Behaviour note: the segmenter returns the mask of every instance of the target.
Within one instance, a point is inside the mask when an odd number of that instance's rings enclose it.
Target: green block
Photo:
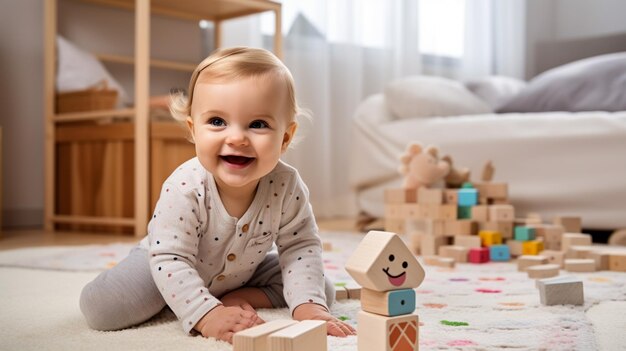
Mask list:
[[[536,233],[535,228],[532,228],[524,226],[516,226],[514,229],[514,236],[515,240],[520,241],[530,241],[535,239],[536,235]]]
[[[470,182],[466,182],[462,184],[461,188],[474,188],[473,184]]]
[[[472,206],[458,206],[457,217],[459,219],[471,219]]]

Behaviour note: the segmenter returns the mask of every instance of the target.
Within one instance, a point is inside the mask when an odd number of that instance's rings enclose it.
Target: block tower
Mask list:
[[[415,309],[415,290],[423,281],[425,273],[422,267],[400,237],[395,233],[379,231],[370,231],[364,238],[347,262],[345,268],[355,281],[361,285],[361,310],[358,314],[357,320],[358,326],[358,351],[415,351],[419,349],[419,322],[418,315],[413,313]]]

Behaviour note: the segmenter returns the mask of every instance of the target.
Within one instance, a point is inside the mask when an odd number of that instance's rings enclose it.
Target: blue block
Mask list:
[[[509,261],[511,257],[510,256],[510,251],[508,246],[506,245],[493,245],[489,247],[490,253],[490,259],[493,261]]]
[[[467,188],[463,188],[458,190],[458,205],[461,206],[473,206],[477,205],[478,201],[478,191],[475,189]]]
[[[415,310],[416,298],[415,289],[402,289],[400,290],[396,290],[389,292],[388,297],[388,308],[389,316],[396,316],[400,315],[409,314]]]
[[[515,240],[520,241],[530,241],[534,240],[536,236],[536,232],[535,228],[533,228],[522,226],[516,226],[514,230],[514,236]]]

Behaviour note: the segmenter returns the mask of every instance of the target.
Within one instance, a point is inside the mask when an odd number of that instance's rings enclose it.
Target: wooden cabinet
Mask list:
[[[192,71],[196,65],[192,63],[176,62],[149,57],[150,29],[151,13],[194,21],[207,20],[214,22],[215,47],[221,47],[222,21],[272,10],[275,15],[274,53],[282,58],[281,5],[273,1],[261,0],[84,0],[96,4],[127,9],[135,12],[134,58],[103,53],[98,54],[100,60],[134,65],[134,108],[55,114],[55,47],[57,31],[57,0],[46,0],[44,16],[44,49],[45,171],[44,222],[46,230],[77,228],[84,230],[108,228],[124,232],[123,228],[139,236],[145,235],[150,214],[162,182],[176,166],[193,155],[193,146],[186,141],[184,131],[175,123],[149,121],[149,107],[150,67]],[[116,117],[125,118],[131,122],[100,123]]]

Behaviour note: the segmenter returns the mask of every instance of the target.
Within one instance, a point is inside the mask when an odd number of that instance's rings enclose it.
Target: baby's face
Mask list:
[[[190,118],[187,121],[194,141],[197,155],[201,163],[215,177],[218,187],[253,189],[258,184],[258,180],[270,172],[276,165],[281,155],[286,149],[297,126],[286,113],[287,99],[286,87],[277,79],[266,77],[254,77],[218,83],[198,81],[195,86]]]

